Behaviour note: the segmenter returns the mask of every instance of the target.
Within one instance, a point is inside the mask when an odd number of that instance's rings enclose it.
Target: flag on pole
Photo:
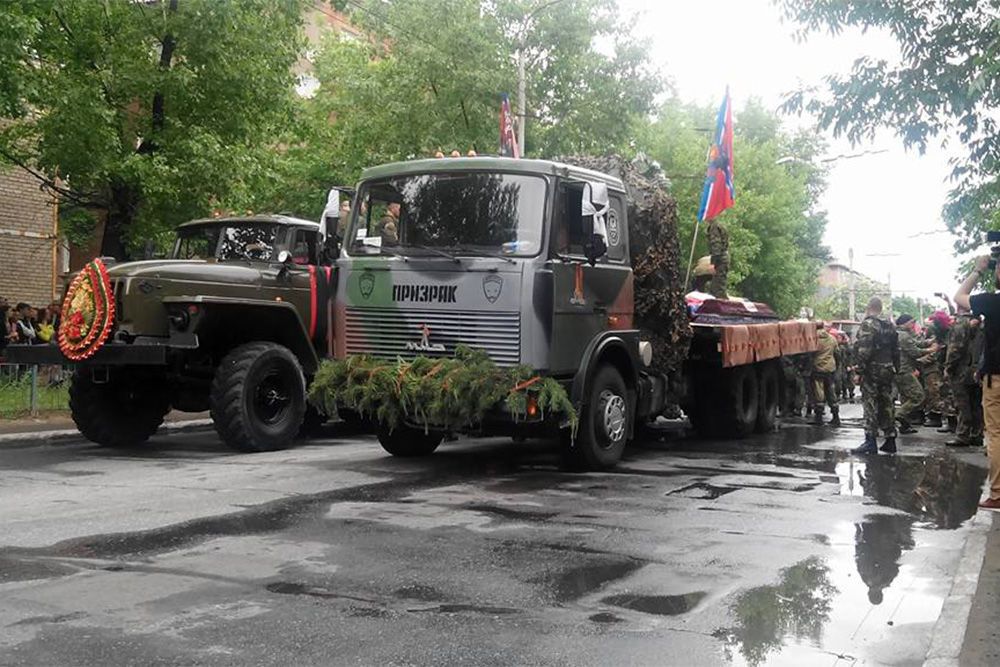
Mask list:
[[[708,167],[698,214],[698,221],[710,220],[726,209],[734,206],[735,194],[733,179],[733,128],[731,104],[728,87],[718,114],[714,141],[708,153]]]
[[[518,141],[513,124],[513,118],[510,107],[509,98],[507,94],[502,94],[502,98],[499,116],[500,146],[500,155],[507,157],[520,158],[519,146]]]

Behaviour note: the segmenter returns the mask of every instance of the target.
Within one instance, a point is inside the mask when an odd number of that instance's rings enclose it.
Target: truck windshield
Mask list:
[[[486,172],[466,173],[458,174],[439,173],[401,176],[364,183],[358,195],[361,206],[355,217],[350,238],[349,252],[356,255],[379,254],[390,247],[392,254],[420,256],[441,256],[434,248],[457,256],[468,255],[530,256],[540,252],[546,189],[545,180],[540,177]]]
[[[204,224],[179,229],[173,259],[207,259],[216,258],[220,261],[239,260],[273,261],[274,257],[277,229],[274,225],[260,224]]]

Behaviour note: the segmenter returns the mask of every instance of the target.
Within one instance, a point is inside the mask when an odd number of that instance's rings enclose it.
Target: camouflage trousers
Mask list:
[[[835,379],[833,373],[829,373],[814,371],[812,377],[813,388],[812,393],[812,404],[816,411],[822,414],[824,401],[831,408],[831,412],[835,414],[838,412],[838,403],[835,386]]]
[[[911,372],[902,372],[896,375],[896,384],[898,391],[901,405],[898,413],[900,418],[909,422],[910,419],[917,411],[922,409],[925,398],[925,393],[918,380]]]
[[[963,381],[955,381],[951,383],[957,420],[956,436],[961,439],[982,439],[983,433],[982,390],[978,384],[967,383]]]
[[[729,257],[727,253],[720,255],[711,255],[710,259],[714,269],[714,274],[710,283],[709,289],[709,293],[718,299],[727,298],[728,279]]]
[[[888,365],[872,365],[864,370],[861,376],[861,393],[864,416],[864,425],[866,437],[876,437],[880,430],[888,437],[894,437],[896,433],[893,397],[893,384],[895,373],[892,367]]]
[[[924,373],[924,384],[926,395],[925,411],[932,413],[936,413],[942,415],[953,415],[954,411],[951,407],[951,394],[950,387],[943,380],[941,373],[935,368]]]

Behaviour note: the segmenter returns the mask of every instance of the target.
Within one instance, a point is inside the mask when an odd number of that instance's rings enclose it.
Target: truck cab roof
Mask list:
[[[319,222],[286,215],[276,214],[255,214],[253,215],[197,219],[179,225],[178,229],[182,229],[195,226],[214,224],[259,224],[263,223],[287,226],[305,226],[319,229]]]
[[[410,160],[385,164],[365,169],[362,174],[362,180],[372,180],[404,175],[436,173],[480,171],[491,171],[548,176],[559,176],[576,180],[606,183],[611,190],[624,191],[624,185],[620,179],[604,173],[549,160],[529,159],[519,159],[491,156],[481,157],[451,157]]]

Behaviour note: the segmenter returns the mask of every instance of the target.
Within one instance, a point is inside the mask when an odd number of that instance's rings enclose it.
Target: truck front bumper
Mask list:
[[[90,358],[80,362],[73,362],[64,357],[58,346],[53,344],[41,345],[11,345],[6,348],[4,361],[8,363],[30,365],[82,365],[93,366],[110,365],[114,366],[133,365],[165,365],[167,361],[167,354],[170,348],[166,345],[143,343],[128,344],[124,343],[107,343]]]

